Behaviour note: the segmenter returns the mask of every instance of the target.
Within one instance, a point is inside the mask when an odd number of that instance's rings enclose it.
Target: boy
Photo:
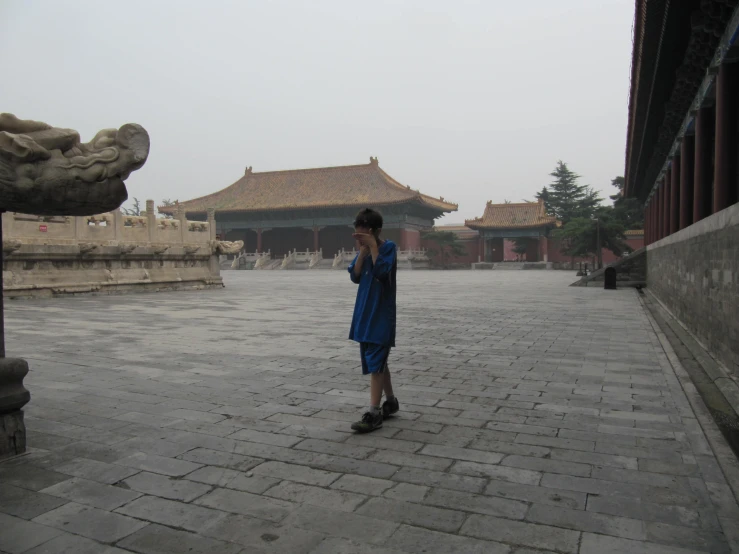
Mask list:
[[[349,339],[360,343],[360,353],[363,375],[370,374],[371,383],[369,411],[365,413],[360,421],[352,424],[351,428],[361,433],[369,432],[382,427],[383,419],[399,411],[399,404],[393,393],[389,369],[387,362],[391,347],[395,347],[396,315],[396,274],[397,270],[396,245],[392,241],[380,239],[380,234],[383,224],[383,217],[376,211],[368,208],[360,211],[355,219],[353,236],[360,244],[360,251],[348,269],[352,282],[359,284]],[[380,406],[383,390],[387,400]]]

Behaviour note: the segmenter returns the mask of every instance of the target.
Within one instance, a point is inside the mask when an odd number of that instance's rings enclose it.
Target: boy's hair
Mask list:
[[[354,227],[366,227],[378,231],[382,229],[383,225],[383,218],[381,214],[375,210],[368,208],[366,208],[359,211],[359,212],[355,218]]]

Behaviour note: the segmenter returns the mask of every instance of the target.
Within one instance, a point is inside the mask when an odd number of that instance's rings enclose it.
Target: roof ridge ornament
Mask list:
[[[248,176],[252,174],[252,166],[249,166],[245,168],[245,176]]]
[[[379,166],[378,157],[374,157],[370,156],[370,165],[373,166]]]

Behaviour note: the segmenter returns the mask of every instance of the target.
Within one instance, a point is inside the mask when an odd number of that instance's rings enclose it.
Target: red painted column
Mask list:
[[[696,113],[695,124],[695,148],[694,171],[693,210],[692,223],[696,223],[708,215],[711,209],[710,202],[713,182],[712,159],[712,144],[714,114],[712,108],[702,108]]]
[[[318,252],[319,248],[319,234],[320,228],[318,227],[313,227],[313,250],[314,252]]]
[[[650,244],[651,240],[651,229],[652,219],[651,215],[652,211],[652,203],[650,198],[650,202],[646,205],[644,219],[645,223],[644,227],[645,237],[645,245]]]
[[[681,156],[679,206],[679,231],[692,224],[692,207],[694,178],[695,140],[695,136],[684,136],[681,146]]]
[[[654,223],[656,228],[654,235],[654,240],[661,240],[663,235],[661,234],[664,229],[662,225],[665,215],[661,209],[665,207],[664,198],[665,192],[663,187],[664,183],[660,183],[657,188],[656,203],[654,207],[657,214],[657,218]]]
[[[480,233],[478,240],[478,257],[479,261],[484,262],[485,262],[485,246],[483,237],[481,233],[482,232],[478,232]]]
[[[658,233],[657,229],[659,216],[658,205],[659,199],[658,194],[656,191],[652,198],[652,219],[651,242],[656,242],[658,239]]]
[[[652,211],[651,238],[651,242],[656,242],[658,239],[658,229],[657,231],[659,216],[658,206],[659,204],[659,198],[657,190],[652,198]]]
[[[663,187],[663,205],[662,238],[667,237],[670,233],[670,189],[672,172],[670,168],[664,178]]]
[[[256,249],[257,253],[261,253],[262,251],[262,229],[260,228],[258,229],[257,230],[257,245]]]
[[[680,208],[679,205],[680,192],[681,170],[681,160],[679,156],[675,156],[672,161],[671,173],[670,192],[670,234],[676,233],[679,229]]]
[[[402,228],[399,229],[399,234],[400,242],[399,247],[400,251],[403,251],[408,250],[408,240],[406,230]]]
[[[716,81],[715,174],[712,214],[720,211],[729,206],[732,202],[737,181],[736,174],[737,134],[737,64],[724,64],[720,66]]]

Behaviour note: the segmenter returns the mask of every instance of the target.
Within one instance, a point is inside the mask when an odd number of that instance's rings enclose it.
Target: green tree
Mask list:
[[[559,161],[554,171],[550,175],[555,179],[550,185],[537,194],[537,198],[544,198],[548,213],[555,216],[565,225],[574,218],[589,218],[600,204],[601,200],[597,192],[589,186],[578,184],[579,175],[570,170],[564,162]]]
[[[640,230],[644,228],[644,209],[640,201],[635,198],[625,198],[623,194],[623,189],[625,185],[625,179],[621,176],[617,176],[612,180],[611,184],[619,190],[619,192],[609,197],[613,202],[615,218],[619,219],[627,230],[635,229]]]
[[[122,212],[126,215],[133,216],[141,216],[141,208],[140,201],[135,197],[133,197],[133,204],[132,208],[121,208]]]
[[[540,192],[535,193],[535,199],[544,201],[545,208],[551,216],[551,207],[549,201],[549,191],[545,185]]]
[[[528,247],[528,239],[524,238],[515,238],[517,239],[512,239],[514,243],[513,252],[517,254],[520,258],[527,253]]]
[[[179,200],[163,199],[161,203],[162,208],[163,207],[173,207],[177,205]],[[174,217],[170,214],[160,212],[160,214],[163,218],[167,219],[171,219]]]
[[[554,231],[554,236],[563,240],[566,245],[566,253],[574,257],[596,256],[598,260],[598,266],[602,268],[602,259],[601,252],[603,247],[612,251],[615,255],[620,256],[632,250],[624,241],[624,233],[625,229],[621,221],[617,218],[613,207],[599,207],[592,217],[579,217],[572,219],[561,228]]]
[[[439,265],[444,269],[448,269],[450,259],[464,255],[466,250],[455,233],[451,231],[431,231],[423,234],[423,238],[433,243],[437,247],[428,250],[428,254],[430,258],[434,258],[438,256],[439,260]]]

